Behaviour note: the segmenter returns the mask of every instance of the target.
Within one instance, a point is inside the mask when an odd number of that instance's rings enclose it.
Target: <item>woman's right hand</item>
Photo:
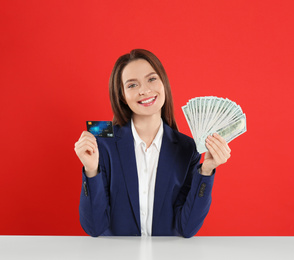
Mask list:
[[[78,157],[84,166],[87,177],[93,177],[97,175],[98,173],[99,151],[96,139],[94,135],[87,131],[83,131],[79,139],[75,144],[75,148],[74,149]]]

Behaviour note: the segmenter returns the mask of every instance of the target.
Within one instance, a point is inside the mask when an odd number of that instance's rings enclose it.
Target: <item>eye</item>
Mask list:
[[[157,78],[155,77],[151,77],[150,79],[149,77],[149,82],[155,81]]]
[[[132,84],[128,85],[128,88],[133,88],[137,85],[135,84]]]

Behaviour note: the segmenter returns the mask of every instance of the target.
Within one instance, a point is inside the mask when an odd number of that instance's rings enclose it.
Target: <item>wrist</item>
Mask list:
[[[200,169],[199,168],[199,173],[202,175],[207,176],[211,176],[213,173],[213,169],[208,169],[204,166],[202,165]]]
[[[85,168],[85,173],[88,178],[90,178],[95,177],[98,173],[98,167],[95,169],[87,169],[85,166],[84,170]]]

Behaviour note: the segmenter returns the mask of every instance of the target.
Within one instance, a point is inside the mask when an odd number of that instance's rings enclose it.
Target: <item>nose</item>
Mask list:
[[[151,89],[145,84],[141,84],[139,91],[139,95],[141,95],[139,96],[147,94],[151,92]]]

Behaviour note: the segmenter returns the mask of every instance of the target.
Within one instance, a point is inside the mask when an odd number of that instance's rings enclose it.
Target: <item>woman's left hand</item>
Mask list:
[[[202,166],[201,173],[202,175],[206,175],[208,176],[212,174],[213,169],[214,169],[218,166],[227,162],[231,155],[230,154],[231,150],[226,142],[223,137],[222,137],[216,133],[214,133],[211,137],[210,134],[206,140],[206,146],[208,150],[205,154],[204,160]]]

